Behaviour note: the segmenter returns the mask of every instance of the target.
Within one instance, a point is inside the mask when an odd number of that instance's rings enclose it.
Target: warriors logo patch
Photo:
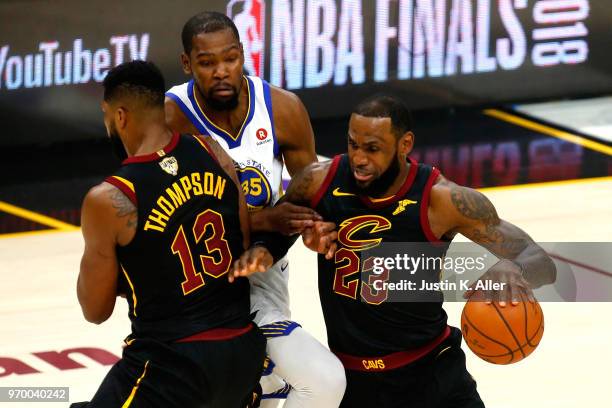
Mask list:
[[[178,163],[175,157],[171,156],[164,158],[159,164],[160,166],[165,172],[174,176],[176,176],[178,172]]]

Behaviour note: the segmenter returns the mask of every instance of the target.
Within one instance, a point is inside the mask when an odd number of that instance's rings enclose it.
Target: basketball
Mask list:
[[[544,330],[544,318],[542,310],[538,302],[521,301],[517,306],[509,305],[501,307],[495,302],[488,304],[482,301],[472,301],[467,302],[462,312],[461,319],[461,326],[464,339],[470,349],[479,357],[488,362],[496,364],[511,364],[522,360],[528,356],[535,350],[542,338]]]

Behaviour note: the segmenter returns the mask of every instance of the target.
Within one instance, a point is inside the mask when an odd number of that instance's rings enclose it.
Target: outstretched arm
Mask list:
[[[488,271],[486,277],[507,283],[507,299],[517,300],[517,290],[522,289],[531,297],[531,289],[555,282],[556,276],[556,269],[553,262],[543,249],[536,244],[529,235],[515,225],[500,219],[494,206],[483,194],[470,188],[460,186],[441,177],[432,189],[430,206],[428,210],[428,215],[434,234],[452,236],[459,233],[476,243],[480,244],[502,260]]]

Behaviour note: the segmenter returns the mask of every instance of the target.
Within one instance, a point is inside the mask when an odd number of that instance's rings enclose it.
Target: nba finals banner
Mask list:
[[[29,125],[2,137],[1,144],[20,144],[37,141],[32,131],[32,118],[44,129],[53,129],[58,140],[77,139],[100,134],[101,128],[97,103],[101,89],[99,85],[109,68],[129,59],[149,59],[161,66],[169,85],[186,81],[179,58],[182,48],[180,34],[183,25],[189,17],[204,10],[222,11],[233,19],[239,31],[245,54],[244,72],[262,77],[272,84],[294,91],[301,97],[313,118],[343,116],[356,100],[377,91],[392,91],[401,96],[414,108],[474,105],[590,95],[612,91],[612,61],[607,55],[612,38],[609,23],[612,19],[612,12],[604,1],[584,0],[267,0],[155,1],[136,1],[107,6],[107,2],[66,0],[60,3],[24,1],[0,3],[0,119],[17,118]]]

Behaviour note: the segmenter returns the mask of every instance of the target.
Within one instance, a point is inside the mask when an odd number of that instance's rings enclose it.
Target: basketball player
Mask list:
[[[374,290],[372,281],[361,281],[359,272],[367,270],[359,252],[390,242],[432,242],[432,253],[442,258],[454,235],[461,234],[484,247],[502,259],[481,277],[508,285],[499,300],[502,307],[514,307],[519,291],[531,295],[531,289],[554,281],[556,271],[550,258],[519,228],[499,218],[494,207],[485,196],[475,190],[457,185],[444,178],[436,168],[417,163],[407,157],[415,144],[410,113],[401,100],[386,96],[376,96],[359,104],[351,115],[348,130],[348,153],[323,163],[314,163],[294,177],[285,196],[287,200],[300,205],[309,205],[325,218],[339,226],[337,250],[334,261],[319,257],[319,288],[330,349],[342,360],[347,376],[347,387],[341,407],[483,407],[475,382],[466,370],[465,357],[460,347],[461,335],[459,329],[447,327],[447,316],[442,307],[442,300],[427,302],[384,302],[387,292]],[[423,276],[423,270],[416,270],[416,276]],[[388,279],[391,275],[380,275],[378,279]]]
[[[237,29],[232,21],[225,15],[213,12],[205,12],[192,17],[185,25],[182,32],[184,52],[181,56],[184,72],[193,78],[188,82],[171,88],[166,94],[166,116],[169,126],[176,131],[209,134],[223,147],[236,163],[239,178],[249,207],[252,231],[277,231],[287,235],[300,233],[321,219],[312,209],[288,203],[273,206],[282,194],[282,170],[284,161],[291,175],[316,160],[313,132],[305,108],[293,93],[271,86],[260,78],[243,75],[244,54]],[[292,387],[284,407],[337,407],[343,395],[345,384],[343,367],[338,359],[296,323],[290,320],[288,288],[288,262],[284,258],[265,273],[251,276],[251,309],[256,313],[255,320],[268,339],[267,353],[271,359],[262,379],[264,398],[284,397],[290,388],[282,382],[274,381],[276,376],[267,375],[272,370]],[[276,401],[264,405],[268,407],[276,405]]]
[[[104,81],[104,100],[102,104],[106,129],[117,152],[128,157],[117,172],[87,192],[82,209],[82,228],[85,244],[77,287],[78,298],[87,321],[100,324],[112,314],[117,293],[125,293],[129,305],[132,333],[126,340],[122,359],[113,366],[90,403],[74,404],[80,407],[246,407],[260,376],[265,356],[265,338],[250,318],[248,279],[232,275],[233,284],[228,281],[232,264],[249,244],[248,211],[231,160],[219,146],[209,138],[172,132],[165,123],[164,104],[165,81],[158,69],[150,62],[134,61],[124,63],[109,71]],[[258,246],[247,250],[247,257],[254,261],[242,267],[249,273],[266,270],[274,261],[265,248]]]

